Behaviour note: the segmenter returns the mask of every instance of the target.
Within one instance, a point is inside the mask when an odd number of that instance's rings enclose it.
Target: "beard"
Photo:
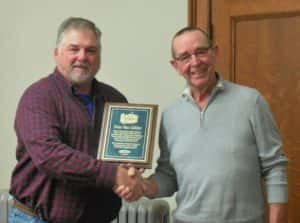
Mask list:
[[[77,86],[83,86],[91,83],[94,77],[94,74],[92,74],[90,69],[88,65],[84,64],[79,64],[81,65],[75,64],[71,66],[73,67],[72,68],[70,73],[69,76],[72,83]]]

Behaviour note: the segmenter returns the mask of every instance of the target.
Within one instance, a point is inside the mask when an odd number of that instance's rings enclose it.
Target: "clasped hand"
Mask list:
[[[144,169],[138,169],[138,170],[130,164],[121,164],[118,166],[116,178],[116,183],[113,189],[116,194],[120,197],[129,202],[131,202],[137,200],[142,196],[144,196],[145,192],[145,185],[143,177],[141,175],[144,171]]]

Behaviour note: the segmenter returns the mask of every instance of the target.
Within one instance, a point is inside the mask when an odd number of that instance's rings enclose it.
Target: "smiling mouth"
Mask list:
[[[202,68],[200,69],[201,68],[192,70],[191,71],[190,73],[193,75],[200,75],[200,76],[204,75],[207,71],[209,69],[205,68]]]
[[[205,71],[193,71],[192,70],[191,75],[200,76],[204,76],[205,75]]]
[[[84,69],[88,69],[88,67],[87,66],[79,65],[75,65],[71,68],[75,69],[74,68]]]
[[[89,69],[89,67],[84,65],[73,65],[72,68],[72,70],[81,70],[88,71]]]

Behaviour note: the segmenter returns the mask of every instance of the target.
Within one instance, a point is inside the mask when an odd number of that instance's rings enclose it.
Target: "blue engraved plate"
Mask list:
[[[145,153],[147,142],[147,128],[149,120],[150,109],[144,108],[116,108],[112,107],[110,113],[108,131],[108,140],[106,141],[104,157],[109,158],[121,160],[146,160]]]

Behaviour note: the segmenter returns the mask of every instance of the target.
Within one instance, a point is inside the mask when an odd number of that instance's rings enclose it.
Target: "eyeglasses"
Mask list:
[[[193,54],[196,58],[202,58],[206,56],[207,56],[209,51],[212,47],[199,47],[201,48],[197,48],[194,52],[195,53],[190,54],[188,53],[184,53],[176,57],[174,57],[174,59],[184,64],[186,64],[190,62],[192,58]]]

